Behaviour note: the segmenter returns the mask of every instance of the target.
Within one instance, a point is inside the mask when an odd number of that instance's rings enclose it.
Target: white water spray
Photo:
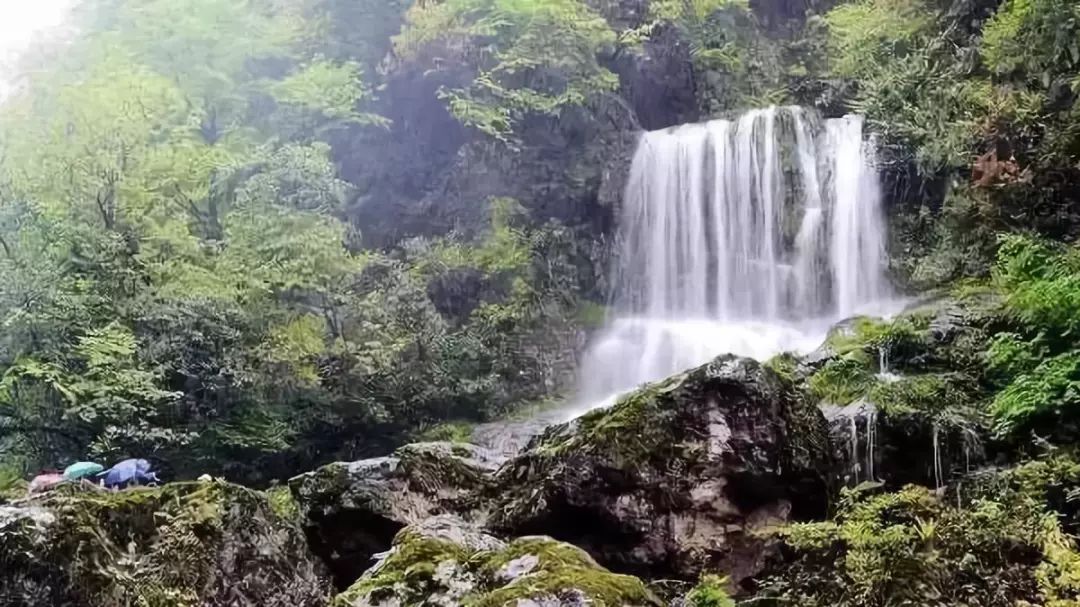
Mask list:
[[[587,354],[582,371],[582,402],[591,407],[608,402],[613,395],[704,362],[725,352],[762,359],[783,351],[806,352],[819,345],[832,322],[866,310],[890,299],[885,270],[884,231],[872,144],[864,139],[862,118],[852,116],[823,122],[801,108],[770,108],[746,113],[736,120],[687,125],[643,134],[633,161],[619,220],[620,253],[616,273],[615,316]]]

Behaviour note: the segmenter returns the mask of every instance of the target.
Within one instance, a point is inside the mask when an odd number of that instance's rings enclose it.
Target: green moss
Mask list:
[[[447,540],[428,536],[407,527],[395,539],[392,551],[373,573],[368,574],[335,600],[336,607],[396,600],[405,607],[426,605],[433,595],[439,594],[465,607],[499,607],[516,604],[517,600],[553,596],[571,589],[583,592],[591,604],[599,607],[656,606],[660,604],[638,578],[610,573],[601,567],[585,552],[574,546],[543,537],[522,538],[497,551],[470,550]],[[536,556],[536,565],[513,580],[500,579],[497,573],[512,561],[527,556]],[[454,587],[436,574],[441,569],[453,568],[461,581],[468,580],[468,585]]]
[[[775,373],[780,379],[786,383],[792,383],[796,381],[796,375],[798,371],[799,361],[798,357],[791,353],[786,352],[774,356],[763,364]]]
[[[1,583],[18,585],[32,578],[63,588],[71,603],[93,607],[124,605],[143,607],[189,607],[235,601],[264,605],[288,604],[298,597],[316,597],[323,592],[313,560],[306,552],[300,530],[281,521],[272,513],[265,494],[223,482],[192,482],[113,492],[78,484],[67,484],[27,502],[31,522],[38,513],[50,522],[38,531],[33,546],[0,541]]]
[[[493,573],[510,561],[528,555],[535,555],[539,561],[533,570],[507,585],[487,593],[466,604],[470,607],[501,607],[525,599],[556,595],[560,591],[571,589],[581,590],[589,599],[591,604],[600,607],[616,607],[659,604],[640,579],[629,576],[614,574],[600,567],[589,555],[579,548],[547,538],[525,538],[513,541],[507,549],[491,555],[482,566],[487,572]]]
[[[867,393],[876,381],[874,376],[864,362],[849,358],[841,358],[829,361],[826,365],[812,375],[809,379],[809,388],[812,395],[820,401],[838,405],[847,405]]]
[[[281,485],[270,488],[266,492],[266,496],[273,511],[280,517],[286,520],[297,520],[300,516],[299,506],[288,486]]]
[[[349,485],[349,474],[347,464],[336,462],[321,467],[309,473],[290,479],[289,487],[301,497],[301,502],[307,501],[313,496],[332,496],[339,495],[346,491]]]
[[[850,327],[834,329],[826,339],[826,345],[840,357],[875,363],[878,354],[884,350],[891,360],[902,364],[905,360],[926,350],[928,346],[926,334],[932,315],[922,311],[916,311],[891,321],[861,317],[854,319]]]
[[[334,600],[333,606],[347,607],[366,597],[374,601],[405,591],[407,600],[418,604],[428,595],[443,589],[435,577],[436,567],[447,561],[460,564],[466,563],[472,555],[463,547],[443,539],[426,537],[406,527],[395,538],[393,548],[374,574],[365,576]]]
[[[407,445],[399,448],[393,453],[399,460],[399,466],[410,481],[426,492],[434,493],[444,487],[452,487],[461,489],[478,488],[487,482],[486,472],[478,467],[471,459],[472,453],[468,445],[453,445],[447,450],[439,446],[420,443]]]
[[[679,447],[673,439],[671,427],[678,410],[667,398],[671,393],[681,388],[688,376],[681,374],[647,386],[624,396],[611,407],[591,411],[578,419],[576,428],[572,430],[565,426],[548,433],[538,452],[542,456],[556,456],[560,454],[577,452],[602,455],[619,465],[626,464],[632,465],[651,460],[667,460],[683,455],[674,451]]]
[[[58,526],[54,548],[60,560],[68,562],[73,585],[88,604],[198,605],[201,592],[214,574],[215,546],[221,536],[225,497],[223,486],[216,483],[176,483],[157,488],[140,488],[117,492],[86,490],[74,485],[55,490],[45,503],[57,514]],[[230,500],[252,497],[245,495],[230,495]]]
[[[27,493],[28,484],[23,478],[21,471],[12,466],[6,466],[0,465],[0,504],[23,496]]]

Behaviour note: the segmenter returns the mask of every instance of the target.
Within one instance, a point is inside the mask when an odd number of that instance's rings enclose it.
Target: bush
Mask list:
[[[736,603],[730,598],[725,590],[726,578],[714,575],[704,575],[693,589],[686,596],[686,607],[735,607]]]
[[[1066,605],[1077,597],[1073,575],[1077,570],[1077,551],[1064,537],[1053,513],[1048,513],[1042,503],[1020,492],[1007,490],[961,508],[939,500],[924,488],[908,487],[899,492],[873,495],[855,490],[844,491],[837,515],[833,521],[790,525],[779,532],[783,555],[762,582],[762,591],[754,604],[775,605],[797,604],[803,607],[881,607],[897,605],[979,605],[983,607],[1010,607],[1025,603]]]
[[[987,355],[991,375],[1002,387],[993,400],[992,408],[997,432],[1002,436],[1032,429],[1048,432],[1054,437],[1067,440],[1077,431],[1077,405],[1080,401],[1080,350],[1078,340],[1080,327],[1080,251],[1024,236],[1009,236],[1002,239],[993,279],[1005,294],[1007,309],[1021,332],[1001,334],[994,339]]]

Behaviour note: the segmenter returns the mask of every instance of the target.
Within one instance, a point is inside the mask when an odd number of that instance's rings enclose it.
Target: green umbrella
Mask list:
[[[64,471],[63,476],[69,480],[76,480],[90,477],[104,471],[104,466],[91,462],[77,462],[67,467]]]

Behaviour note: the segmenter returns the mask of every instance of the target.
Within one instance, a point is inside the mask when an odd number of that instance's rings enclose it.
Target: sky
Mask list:
[[[69,10],[77,0],[0,0],[0,97],[6,87],[4,81],[4,65],[9,63],[19,55],[37,36],[62,24]]]
[[[13,51],[17,52],[25,48],[38,32],[60,25],[74,0],[0,0],[0,52],[6,54]]]

